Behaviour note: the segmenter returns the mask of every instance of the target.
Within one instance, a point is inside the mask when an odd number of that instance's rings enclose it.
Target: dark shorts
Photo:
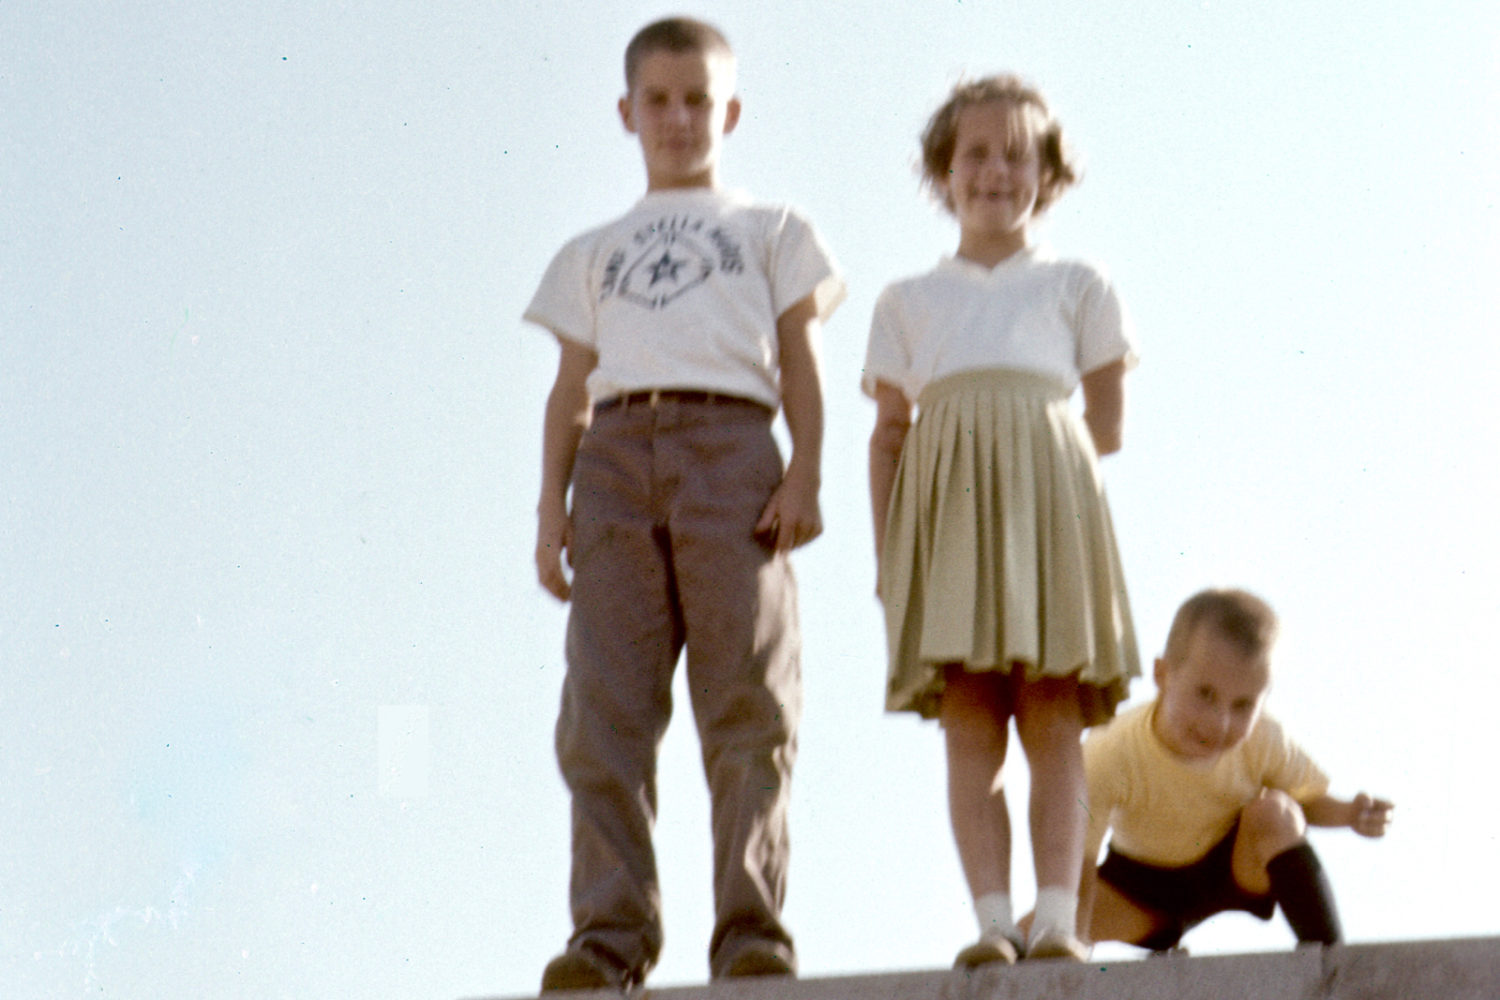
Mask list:
[[[1098,877],[1132,902],[1157,916],[1162,922],[1161,928],[1145,940],[1132,943],[1154,950],[1164,950],[1176,946],[1185,932],[1216,913],[1232,910],[1246,911],[1266,921],[1275,913],[1274,896],[1249,894],[1235,882],[1231,865],[1238,824],[1201,859],[1183,867],[1161,867],[1132,859],[1110,848],[1098,871]]]

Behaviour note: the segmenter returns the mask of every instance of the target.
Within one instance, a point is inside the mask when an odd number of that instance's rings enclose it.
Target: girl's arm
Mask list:
[[[1123,358],[1082,375],[1082,386],[1085,406],[1084,421],[1089,430],[1099,456],[1115,453],[1121,449],[1124,401],[1124,379],[1126,364]]]
[[[538,528],[535,559],[539,581],[546,590],[562,601],[569,600],[571,588],[562,567],[562,558],[565,551],[571,556],[572,531],[568,507],[568,491],[579,441],[590,420],[590,402],[586,385],[587,376],[597,365],[598,357],[595,351],[559,335],[561,349],[557,374],[546,404],[543,433],[541,491],[538,506]]]
[[[876,381],[875,398],[877,408],[876,423],[869,442],[869,479],[873,518],[877,576],[883,551],[887,512],[894,485],[897,466],[911,422],[911,405],[900,389],[884,381]]]
[[[1363,836],[1374,838],[1383,836],[1390,821],[1393,804],[1386,800],[1374,798],[1362,792],[1350,800],[1342,800],[1326,795],[1302,804],[1303,811],[1309,825],[1324,827],[1348,827]]]
[[[791,441],[791,454],[781,483],[764,509],[754,532],[767,545],[784,552],[809,542],[823,532],[818,498],[821,482],[821,453],[824,431],[822,385],[818,346],[819,322],[815,295],[809,295],[784,311],[777,319],[782,406]]]

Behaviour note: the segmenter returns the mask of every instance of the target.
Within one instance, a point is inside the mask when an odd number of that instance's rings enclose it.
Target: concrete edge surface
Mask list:
[[[969,971],[901,971],[801,979],[765,978],[643,989],[631,993],[630,1000],[1056,1000],[1059,996],[1075,1000],[1429,1000],[1500,1000],[1500,936],[1300,948],[1291,951],[1193,957],[1178,954],[1123,961],[1075,963],[1055,961],[984,967]],[[621,993],[608,990],[548,993],[547,1000],[619,1000]]]

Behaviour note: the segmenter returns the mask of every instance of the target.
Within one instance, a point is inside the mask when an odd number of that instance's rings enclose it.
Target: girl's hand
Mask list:
[[[1368,838],[1378,838],[1384,835],[1389,824],[1394,806],[1390,801],[1374,798],[1361,791],[1352,801],[1350,828],[1357,833]]]

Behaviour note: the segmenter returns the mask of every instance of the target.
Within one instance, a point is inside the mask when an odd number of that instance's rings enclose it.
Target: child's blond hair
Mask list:
[[[1248,658],[1258,659],[1267,656],[1277,637],[1279,624],[1276,614],[1265,601],[1246,591],[1238,589],[1208,589],[1191,596],[1177,611],[1168,634],[1164,656],[1169,666],[1180,663],[1192,638],[1200,627],[1209,627]]]

